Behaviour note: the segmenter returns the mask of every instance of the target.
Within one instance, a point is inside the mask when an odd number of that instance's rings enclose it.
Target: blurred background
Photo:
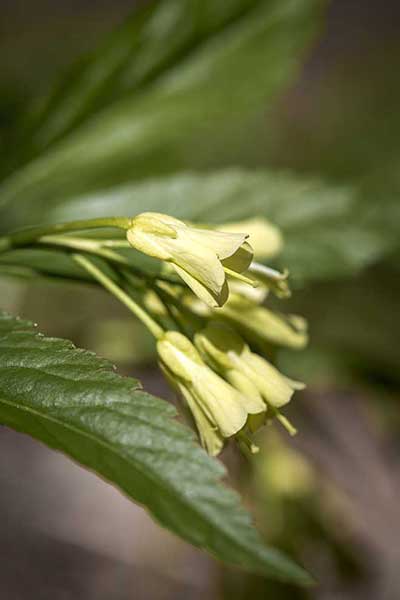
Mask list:
[[[2,0],[0,105],[1,145],[0,230],[84,216],[118,215],[157,209],[182,217],[217,223],[262,214],[282,228],[286,244],[275,264],[290,268],[295,294],[280,310],[296,311],[308,319],[312,336],[308,350],[280,353],[279,363],[286,372],[307,382],[307,391],[296,395],[289,412],[300,433],[291,441],[272,428],[260,434],[261,453],[249,463],[230,448],[221,457],[228,466],[232,484],[240,491],[268,541],[287,551],[314,574],[319,583],[313,590],[302,590],[226,568],[154,524],[145,512],[97,477],[27,437],[1,427],[0,462],[2,533],[0,537],[0,598],[162,600],[181,598],[237,599],[396,600],[400,597],[400,486],[398,385],[400,376],[399,266],[400,118],[400,5],[394,0],[333,0],[324,3],[313,0],[168,0],[153,2],[75,0],[68,2]],[[117,303],[99,291],[75,283],[29,282],[7,275],[0,262],[0,307],[38,322],[41,332],[67,338],[116,362],[120,372],[140,378],[148,391],[173,400],[153,362],[153,345],[144,331]],[[33,266],[51,274],[51,264],[43,265],[40,255]]]

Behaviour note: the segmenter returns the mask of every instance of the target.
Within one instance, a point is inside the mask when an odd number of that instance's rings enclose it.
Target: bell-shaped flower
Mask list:
[[[269,343],[294,349],[303,349],[308,342],[307,321],[299,315],[277,313],[255,302],[247,295],[231,293],[227,302],[217,313],[218,319],[222,319],[233,326],[244,338],[262,350],[266,349]]]
[[[230,233],[192,227],[177,219],[163,214],[148,212],[139,215],[132,219],[127,234],[127,239],[131,246],[148,255],[171,264],[178,274],[199,298],[212,307],[221,306],[226,302],[229,293],[226,274],[252,282],[241,275],[250,265],[253,255],[252,249],[246,241],[248,234]]]
[[[204,330],[195,336],[195,343],[204,359],[215,368],[233,385],[248,397],[252,397],[254,402],[259,402],[260,398],[265,404],[265,410],[270,409],[271,416],[279,416],[279,419],[293,434],[294,430],[279,413],[278,409],[288,403],[296,389],[301,389],[305,386],[299,382],[291,380],[283,375],[271,364],[267,360],[252,352],[245,342],[234,330],[220,323],[210,323]]]
[[[248,416],[259,412],[265,408],[252,398],[245,396],[223,379],[208,366],[203,361],[195,347],[188,338],[178,332],[168,331],[157,343],[157,350],[161,366],[168,379],[180,392],[185,399],[192,413],[198,429],[202,443],[210,454],[216,455],[221,449],[224,439],[229,438],[240,432],[246,424]]]

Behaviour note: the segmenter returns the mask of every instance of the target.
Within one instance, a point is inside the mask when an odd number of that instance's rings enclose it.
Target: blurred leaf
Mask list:
[[[378,168],[383,167],[399,156],[400,122],[399,104],[400,100],[400,80],[392,75],[397,70],[400,59],[400,39],[396,28],[388,27],[389,23],[398,21],[390,14],[393,7],[388,2],[379,14],[380,23],[363,23],[368,11],[366,4],[354,12],[343,6],[332,2],[323,41],[313,54],[300,83],[280,106],[278,115],[268,133],[275,136],[274,156],[277,163],[288,165],[296,170],[316,172],[342,181],[352,181],[371,174]],[[369,18],[373,19],[371,11]]]
[[[8,273],[13,274],[12,266],[19,270],[14,271],[14,275],[28,278],[40,274],[44,276],[64,278],[90,282],[90,278],[75,262],[68,254],[63,252],[44,249],[29,249],[22,248],[0,255],[0,273]]]
[[[254,115],[266,110],[289,82],[299,65],[319,21],[321,0],[265,0],[174,2],[167,0],[157,4],[154,13],[140,13],[127,28],[114,36],[110,46],[104,50],[105,66],[102,51],[86,67],[72,86],[75,90],[65,106],[62,99],[68,95],[67,88],[63,89],[59,104],[55,101],[34,136],[44,136],[43,144],[71,127],[75,121],[84,120],[79,126],[5,181],[0,191],[0,203],[19,216],[19,202],[30,203],[32,212],[38,202],[48,202],[152,174],[174,170],[190,165],[205,166],[214,162],[215,141],[230,151],[231,147],[241,145],[241,134]],[[135,53],[123,36],[132,37],[131,28],[146,39]],[[96,96],[97,84],[91,85],[90,80],[99,78],[99,111],[94,104],[86,114],[87,94]],[[164,60],[162,53],[176,35],[178,47]],[[192,23],[186,36],[178,32],[188,19]],[[116,88],[116,99],[102,88],[110,81],[110,89]],[[135,88],[156,73],[157,77],[147,86]],[[65,113],[67,107],[72,116]]]
[[[193,435],[173,418],[176,412],[171,405],[142,391],[137,380],[120,377],[113,371],[111,364],[89,352],[77,349],[69,341],[44,337],[36,332],[32,324],[0,313],[0,419],[3,424],[33,436],[51,447],[62,451],[115,484],[130,497],[146,507],[158,522],[190,542],[209,551],[218,558],[270,576],[302,583],[309,583],[309,575],[277,551],[264,546],[245,511],[240,507],[237,495],[220,484],[219,479],[226,473],[221,463],[208,457],[194,442]]]
[[[151,83],[166,70],[172,68],[209,38],[242,17],[246,12],[257,4],[257,0],[225,0],[221,2],[213,0],[166,0],[152,2],[138,9],[92,53],[81,58],[69,71],[49,95],[41,100],[28,117],[28,141],[25,128],[25,144],[31,145],[30,154],[37,154],[94,113],[118,99],[130,94]]]
[[[279,260],[280,265],[288,267],[293,277],[300,281],[351,275],[383,256],[398,244],[398,203],[394,201],[382,212],[373,195],[367,197],[364,189],[329,184],[318,179],[297,176],[288,172],[248,171],[237,169],[228,169],[205,175],[189,173],[146,181],[60,202],[55,205],[37,201],[37,214],[42,222],[53,222],[110,215],[133,215],[143,210],[160,211],[185,219],[202,222],[220,223],[239,220],[248,216],[263,215],[282,228],[285,240],[284,250]],[[40,262],[40,254],[29,254],[28,263],[26,251],[19,250],[2,255],[2,260],[13,264],[30,266],[36,268],[55,269],[58,259]],[[29,222],[29,203],[21,202],[21,225]],[[141,261],[140,254],[131,252],[132,261]]]
[[[32,272],[47,277],[57,277],[85,282],[93,283],[93,278],[72,259],[71,253],[58,248],[57,249],[45,247],[29,247],[27,248],[20,248],[0,254],[0,269],[6,271],[8,267],[26,268]],[[133,267],[137,267],[144,271],[151,276],[159,275],[161,270],[161,262],[139,254],[136,250],[120,251],[120,254],[127,255],[128,259],[127,264]],[[107,262],[92,255],[92,260],[101,262],[101,267],[111,279],[115,279],[115,273],[109,267]],[[21,276],[30,274],[21,272]]]

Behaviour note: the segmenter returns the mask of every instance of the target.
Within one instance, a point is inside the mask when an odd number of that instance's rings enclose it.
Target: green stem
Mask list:
[[[160,291],[160,288],[154,286],[153,291],[164,306],[172,322],[176,326],[177,330],[186,335],[188,334],[183,325],[179,320],[173,310],[176,307],[171,305],[165,297]]]
[[[121,265],[129,265],[127,258],[110,249],[102,247],[102,244],[90,238],[85,238],[57,235],[47,235],[38,239],[37,244],[46,245],[58,246],[78,250],[96,255]]]
[[[177,308],[179,312],[188,324],[190,324],[195,330],[200,329],[204,327],[207,319],[205,317],[201,316],[191,309],[190,307],[179,300],[179,297],[177,297],[167,289],[163,285],[156,281],[155,288],[155,292],[160,295],[162,300],[169,303]]]
[[[39,238],[48,235],[96,228],[111,227],[120,228],[126,230],[130,227],[132,219],[121,217],[106,217],[97,219],[81,220],[65,223],[28,228],[20,230],[0,239],[0,253],[11,248],[28,245],[33,243]]]
[[[159,288],[153,283],[155,282],[150,282],[150,287],[153,292],[164,306],[172,322],[176,325],[177,329],[181,331],[181,328],[171,310],[171,308],[161,297],[159,293]],[[138,285],[135,281],[134,277],[127,268],[122,268],[118,270],[125,280],[127,291],[131,291],[132,294],[136,291],[135,288]]]
[[[114,248],[130,248],[132,247],[127,240],[105,240],[100,242],[103,247]]]
[[[184,285],[179,281],[170,278],[161,274],[149,274],[132,263],[124,256],[112,250],[112,247],[119,247],[116,245],[110,245],[106,242],[92,239],[93,238],[85,238],[59,235],[47,235],[38,239],[36,243],[40,245],[45,245],[56,246],[78,250],[102,257],[111,262],[126,267],[137,277],[148,282],[152,283],[157,280],[180,286]]]
[[[156,339],[160,339],[163,335],[164,331],[156,321],[138,304],[125,292],[87,258],[85,256],[78,254],[74,254],[73,257],[76,262],[89,273],[102,285],[128,308],[149,330]]]

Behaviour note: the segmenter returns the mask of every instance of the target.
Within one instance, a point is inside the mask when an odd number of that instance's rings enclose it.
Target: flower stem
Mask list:
[[[6,237],[0,238],[0,252],[8,250],[12,248],[28,245],[34,242],[38,239],[46,235],[56,234],[96,228],[110,227],[114,227],[127,230],[131,223],[131,218],[119,217],[106,217],[95,219],[74,221],[65,223],[34,227],[23,229],[10,234]]]
[[[91,261],[81,254],[74,254],[73,257],[76,262],[89,273],[104,287],[127,307],[149,330],[156,339],[160,339],[164,333],[164,331],[158,323],[138,304],[125,292]]]
[[[59,235],[46,235],[38,239],[36,243],[43,245],[51,245],[78,250],[94,254],[111,261],[119,264],[128,266],[129,262],[127,258],[108,248],[103,247],[103,244],[98,242],[99,241],[89,238],[84,238]]]
[[[137,277],[148,282],[152,283],[159,280],[168,283],[181,286],[181,282],[164,275],[158,273],[150,274],[144,270],[130,262],[127,257],[111,249],[119,246],[112,244],[108,245],[108,240],[98,240],[90,238],[86,238],[58,235],[47,235],[38,239],[36,243],[40,245],[47,245],[61,247],[69,249],[73,249],[95,255],[105,259],[122,267],[126,267],[130,271]]]

